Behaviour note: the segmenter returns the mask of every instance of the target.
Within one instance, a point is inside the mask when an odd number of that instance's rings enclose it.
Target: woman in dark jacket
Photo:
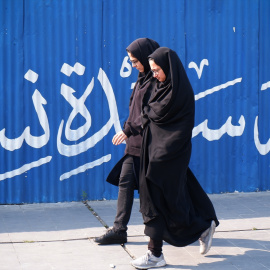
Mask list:
[[[148,252],[143,256],[132,262],[133,266],[140,269],[147,269],[153,267],[160,267],[166,265],[162,252],[163,239],[170,244],[181,247],[188,245],[200,239],[200,254],[206,254],[210,249],[213,235],[215,228],[219,223],[217,219],[213,205],[188,166],[191,154],[191,141],[195,110],[194,93],[181,61],[175,52],[169,48],[161,47],[149,56],[150,66],[154,76],[157,80],[148,103],[143,110],[143,118],[146,126],[143,135],[140,175],[140,208],[145,224],[145,234],[151,238],[148,247]]]
[[[142,124],[141,115],[143,103],[147,103],[153,87],[153,83],[155,80],[152,75],[147,57],[159,47],[158,43],[153,40],[146,38],[140,38],[131,43],[126,49],[133,67],[135,67],[139,72],[138,78],[130,99],[129,110],[129,117],[125,123],[123,131],[118,132],[113,138],[112,142],[116,145],[121,144],[125,139],[126,143],[125,155],[115,166],[110,173],[107,179],[109,183],[119,186],[117,212],[114,223],[113,228],[109,230],[102,236],[94,239],[94,241],[100,244],[121,244],[127,242],[127,227],[130,217],[133,203],[134,191],[138,186],[138,176],[140,161],[140,155],[142,139]]]

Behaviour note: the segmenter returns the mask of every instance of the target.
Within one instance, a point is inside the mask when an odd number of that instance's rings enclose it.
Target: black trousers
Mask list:
[[[148,250],[150,250],[154,256],[159,257],[161,256],[162,252],[163,241],[161,240],[155,240],[151,238],[150,239],[150,240],[148,244]]]
[[[118,198],[117,207],[117,211],[115,219],[113,228],[115,231],[126,232],[127,230],[127,225],[130,219],[133,204],[134,194],[134,190],[136,186],[136,179],[134,165],[134,158],[139,158],[129,155],[127,155],[123,163],[120,176],[119,185]]]
[[[120,176],[119,185],[118,197],[117,208],[117,212],[114,223],[113,230],[121,232],[127,232],[127,225],[130,219],[133,204],[134,196],[134,190],[136,186],[136,179],[134,165],[134,159],[138,159],[138,157],[127,155],[123,163]],[[156,257],[160,257],[162,251],[163,241],[158,239],[158,240],[150,238],[149,245],[148,243],[148,248]]]

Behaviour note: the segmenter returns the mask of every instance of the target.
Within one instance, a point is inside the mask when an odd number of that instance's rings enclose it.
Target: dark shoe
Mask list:
[[[94,241],[99,244],[101,245],[118,244],[123,244],[127,242],[127,233],[125,232],[117,232],[112,229],[109,229],[105,234],[99,237],[94,238]]]

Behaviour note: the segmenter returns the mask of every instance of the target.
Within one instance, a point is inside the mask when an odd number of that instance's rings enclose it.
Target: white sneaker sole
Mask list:
[[[207,246],[207,250],[206,248],[205,252],[204,252],[200,254],[205,255],[210,250],[212,243],[213,236],[215,231],[216,225],[215,227],[215,222],[214,219],[211,223],[210,229],[209,231],[210,237],[209,235],[209,240]]]
[[[163,260],[159,262],[154,266],[138,266],[134,265],[132,261],[131,260],[131,265],[137,269],[146,269],[155,268],[162,267],[166,265],[166,262],[167,261]]]

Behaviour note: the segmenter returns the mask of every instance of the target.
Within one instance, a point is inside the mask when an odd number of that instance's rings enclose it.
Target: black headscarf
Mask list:
[[[137,58],[144,67],[144,73],[147,74],[150,70],[150,68],[148,60],[148,56],[158,48],[160,47],[158,43],[155,41],[151,39],[147,38],[139,38],[132,42],[126,49],[129,52],[136,58]],[[141,77],[143,75],[139,73],[139,77]]]
[[[168,124],[172,122],[178,121],[179,123],[183,121],[188,124],[189,128],[192,129],[194,125],[194,116],[195,110],[194,93],[182,63],[177,54],[171,49],[164,47],[160,47],[147,58],[153,59],[155,63],[161,67],[166,76],[166,80],[163,82],[157,82],[149,103],[152,113],[150,113],[149,118],[157,124]]]
[[[141,155],[140,172],[140,211],[142,212],[146,228],[145,233],[152,238],[156,238],[157,228],[162,228],[159,233],[164,241],[177,246],[184,246],[198,240],[202,232],[210,226],[211,220],[215,220],[218,225],[213,205],[188,167],[191,154],[191,144],[192,130],[194,126],[195,103],[193,90],[183,66],[176,52],[168,48],[161,47],[149,56],[149,59],[153,59],[155,63],[161,67],[166,76],[166,80],[162,82],[157,81],[153,90],[147,106],[143,107],[144,119],[148,119],[148,124],[144,131]]]

